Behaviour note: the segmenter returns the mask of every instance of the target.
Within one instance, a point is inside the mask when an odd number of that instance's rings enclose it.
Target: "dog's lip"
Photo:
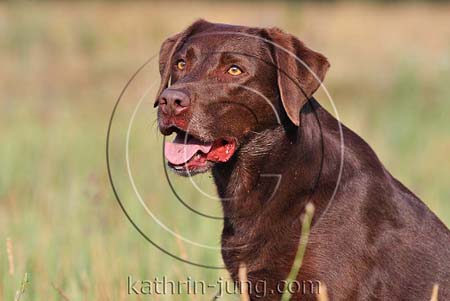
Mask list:
[[[230,159],[234,154],[237,148],[237,139],[232,137],[223,137],[218,139],[217,139],[213,142],[212,147],[208,154],[207,155],[207,160],[210,161],[216,162],[220,162],[224,163],[230,160]]]
[[[181,132],[186,132],[175,124],[170,124],[168,125],[162,126],[160,125],[159,127],[160,131],[163,136],[169,136],[173,134],[173,133],[177,133],[177,134]]]
[[[181,127],[176,124],[172,124],[162,127],[160,127],[160,131],[163,136],[170,136],[173,134],[185,136],[187,133],[187,135],[192,137],[203,142],[204,143],[213,143],[215,139],[212,139],[208,140],[201,137],[195,133],[187,130],[183,127]]]

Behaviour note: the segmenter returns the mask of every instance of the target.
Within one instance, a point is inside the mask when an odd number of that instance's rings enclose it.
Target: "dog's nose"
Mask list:
[[[167,114],[178,115],[182,113],[187,110],[190,104],[190,99],[188,95],[184,92],[179,90],[169,89],[164,90],[159,99],[159,105],[163,113]]]

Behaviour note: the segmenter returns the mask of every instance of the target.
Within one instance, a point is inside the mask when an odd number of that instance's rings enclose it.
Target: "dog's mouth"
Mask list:
[[[211,142],[205,142],[185,132],[180,131],[172,142],[166,142],[164,151],[169,167],[179,174],[186,176],[204,172],[210,169],[214,163],[224,163],[230,160],[236,150],[236,138],[226,137],[218,139]]]

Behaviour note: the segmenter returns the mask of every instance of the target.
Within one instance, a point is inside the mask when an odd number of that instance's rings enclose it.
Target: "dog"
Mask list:
[[[222,256],[226,267],[234,280],[238,279],[239,266],[244,263],[247,267],[250,298],[254,300],[280,300],[299,245],[305,206],[311,202],[315,208],[303,261],[295,283],[300,284],[319,282],[319,292],[304,289],[293,292],[292,300],[315,300],[325,287],[331,300],[430,300],[434,284],[439,285],[439,300],[450,300],[450,232],[423,202],[389,173],[371,148],[363,139],[339,122],[314,99],[313,94],[320,86],[330,65],[326,57],[310,49],[297,38],[277,28],[258,28],[212,23],[199,19],[185,30],[165,40],[161,47],[159,64],[161,83],[155,102],[160,132],[164,135],[177,134],[175,140],[165,144],[165,156],[171,169],[179,175],[189,176],[211,170],[223,208]],[[264,281],[265,295],[255,294],[255,284]]]

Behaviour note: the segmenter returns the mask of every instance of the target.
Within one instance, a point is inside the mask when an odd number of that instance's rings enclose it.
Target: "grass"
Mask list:
[[[305,212],[302,218],[302,225],[301,234],[295,258],[289,274],[286,280],[286,282],[282,296],[281,301],[289,301],[291,297],[292,293],[291,284],[296,281],[298,275],[303,262],[304,254],[305,254],[309,236],[311,223],[314,213],[314,206],[312,203],[308,203],[305,208]]]
[[[216,21],[267,26],[277,25],[295,34],[328,56],[332,64],[326,83],[339,111],[342,121],[361,135],[371,144],[390,171],[421,197],[446,224],[450,225],[450,165],[448,158],[450,147],[450,128],[447,121],[450,111],[450,63],[449,5],[425,6],[421,4],[380,6],[347,4],[299,5],[264,3],[255,10],[252,4],[180,4],[176,23],[162,17],[173,14],[173,5],[135,3],[0,3],[0,136],[2,140],[0,157],[0,300],[14,300],[26,272],[29,280],[20,300],[72,300],[147,300],[148,296],[127,295],[127,276],[131,275],[136,279],[152,279],[164,276],[172,280],[186,280],[187,276],[210,283],[229,276],[225,271],[193,267],[166,256],[146,242],[128,222],[114,198],[107,177],[105,159],[106,128],[116,98],[131,74],[158,49],[164,38],[178,31],[200,16]],[[162,174],[161,147],[162,139],[156,132],[152,94],[145,98],[133,124],[130,140],[130,163],[137,186],[145,203],[167,227],[183,235],[184,239],[171,237],[142,208],[130,186],[125,163],[124,139],[129,119],[145,84],[157,80],[156,66],[152,64],[126,96],[117,116],[112,137],[112,169],[124,205],[138,225],[159,244],[176,255],[210,265],[223,265],[219,249],[192,246],[188,241],[219,248],[222,221],[203,218],[189,211],[172,195]],[[206,213],[221,216],[220,203],[199,193],[188,180],[171,176],[174,185],[189,205]],[[211,179],[207,176],[193,178],[202,189],[214,195]],[[319,92],[317,97],[326,107],[331,108],[323,93]],[[216,294],[217,289],[207,290],[209,300]],[[195,300],[195,296],[185,295],[179,300]],[[173,296],[159,296],[159,300],[172,300]],[[196,296],[198,301],[208,297]]]
[[[24,277],[21,283],[20,288],[16,293],[14,300],[15,301],[20,301],[25,292],[27,284],[30,282],[28,273],[26,273],[25,272]]]

